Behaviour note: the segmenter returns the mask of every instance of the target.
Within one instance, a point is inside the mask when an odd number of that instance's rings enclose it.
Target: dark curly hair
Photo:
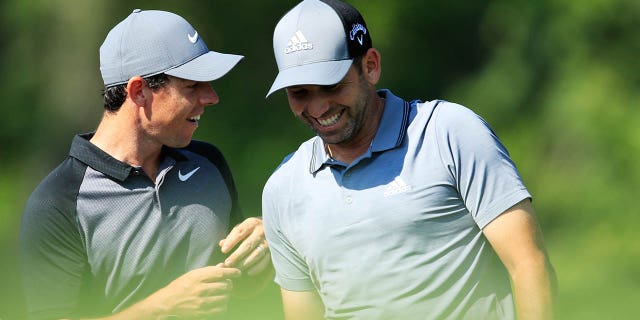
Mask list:
[[[110,112],[117,112],[124,102],[127,96],[126,87],[128,83],[123,83],[125,84],[121,84],[109,87],[105,87],[102,92],[104,108]],[[165,73],[159,74],[143,78],[150,89],[155,90],[161,88],[166,85],[169,78]]]

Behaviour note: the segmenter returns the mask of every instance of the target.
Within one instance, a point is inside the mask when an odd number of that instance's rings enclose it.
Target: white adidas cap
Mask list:
[[[358,11],[348,4],[335,0],[304,0],[286,14],[278,23],[274,31],[273,44],[274,52],[279,72],[267,95],[267,97],[277,90],[294,85],[332,85],[342,80],[348,71],[354,58],[364,54],[372,45],[372,41],[364,20]]]

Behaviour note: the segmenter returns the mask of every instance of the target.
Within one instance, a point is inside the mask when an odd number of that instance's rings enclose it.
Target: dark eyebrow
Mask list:
[[[324,85],[320,87],[324,88],[333,88],[341,85],[345,85],[355,82],[353,81],[341,81],[334,84],[328,85]]]

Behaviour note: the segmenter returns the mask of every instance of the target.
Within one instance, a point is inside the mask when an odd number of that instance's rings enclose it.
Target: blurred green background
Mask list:
[[[444,99],[466,105],[488,120],[508,148],[533,196],[550,255],[560,280],[558,319],[635,319],[640,312],[640,254],[638,198],[640,194],[640,86],[640,0],[443,1],[429,0],[400,1],[352,0],[365,16],[376,47],[382,52],[383,72],[380,87],[388,87],[405,99]],[[109,29],[136,8],[170,10],[183,16],[194,25],[211,49],[246,55],[246,59],[226,77],[213,83],[222,101],[206,111],[195,138],[213,142],[225,153],[238,184],[242,205],[247,213],[260,214],[261,187],[282,158],[312,134],[292,117],[282,91],[266,101],[264,97],[277,71],[271,47],[272,31],[278,19],[298,1],[288,0],[136,1],[0,0],[0,169],[0,319],[23,319],[16,246],[19,222],[25,200],[42,178],[66,157],[73,134],[94,130],[102,113],[98,49]],[[231,313],[238,319],[280,319],[278,289],[273,285],[255,299],[233,303]]]

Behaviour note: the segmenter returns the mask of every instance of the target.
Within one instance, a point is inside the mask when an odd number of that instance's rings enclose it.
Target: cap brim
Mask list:
[[[289,68],[280,71],[266,96],[267,97],[277,90],[291,86],[300,85],[332,85],[338,83],[344,78],[352,64],[353,59],[346,60],[319,62]]]
[[[168,75],[184,79],[195,81],[209,82],[220,78],[230,71],[244,56],[238,55],[219,53],[214,51],[210,51],[180,66],[171,69],[164,72]]]

